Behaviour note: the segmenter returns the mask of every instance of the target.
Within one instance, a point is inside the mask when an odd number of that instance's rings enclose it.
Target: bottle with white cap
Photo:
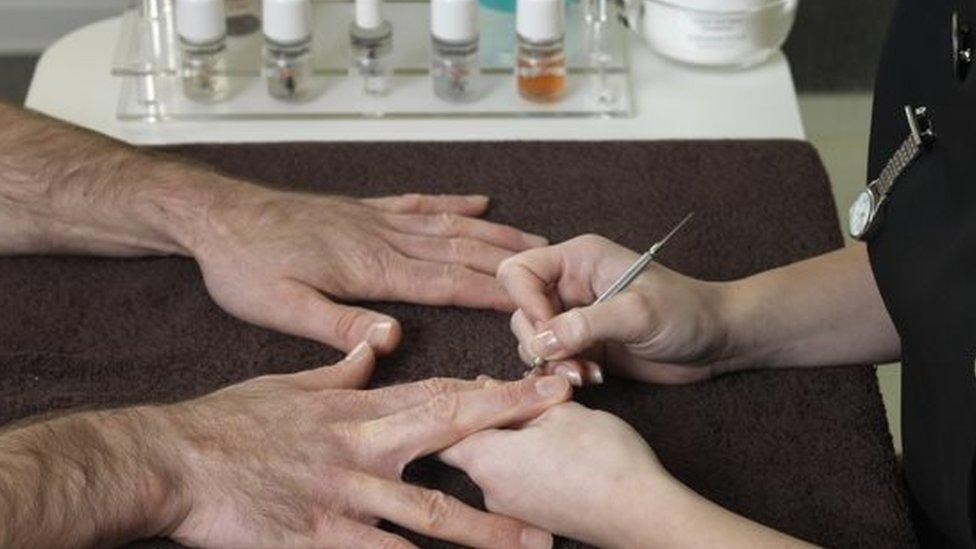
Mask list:
[[[223,0],[176,0],[176,28],[180,43],[181,57],[181,67],[184,94],[191,99],[204,102],[215,102],[225,99],[229,94],[230,87],[227,75],[226,44],[226,19]]]
[[[566,86],[566,63],[564,47],[565,27],[565,18],[563,0],[518,0],[516,12],[517,47],[517,65],[516,70],[517,84],[520,95],[529,100],[539,102],[555,102],[563,96]]]
[[[389,57],[392,50],[393,29],[389,22],[382,18],[381,7],[381,0],[355,0],[355,19],[350,24],[350,34],[352,57],[352,69],[363,78],[364,90],[369,95],[384,95],[388,90]]]
[[[269,94],[276,98],[286,100],[301,100],[309,95],[309,84],[311,77],[311,6],[309,0],[263,0],[264,66]]]
[[[477,0],[431,0],[431,24],[432,46],[431,73],[435,95],[447,101],[461,102],[475,100],[480,92],[480,71],[478,57],[479,37],[477,11]]]

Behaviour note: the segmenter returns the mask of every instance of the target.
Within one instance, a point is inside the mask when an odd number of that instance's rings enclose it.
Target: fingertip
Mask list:
[[[573,365],[567,362],[556,364],[552,369],[553,374],[565,377],[574,387],[582,387],[584,383],[582,374],[579,370],[573,367]]]
[[[560,402],[568,399],[572,393],[572,389],[569,380],[565,377],[561,375],[553,375],[551,376],[545,376],[537,378],[533,381],[535,390],[540,397],[546,401],[555,402]]]
[[[374,352],[380,355],[387,355],[397,348],[402,338],[402,328],[398,321],[390,317],[384,317],[371,325],[367,331],[366,337],[366,341]]]
[[[538,248],[545,247],[549,245],[549,240],[543,236],[529,233],[525,233],[524,239],[526,244],[529,248]]]

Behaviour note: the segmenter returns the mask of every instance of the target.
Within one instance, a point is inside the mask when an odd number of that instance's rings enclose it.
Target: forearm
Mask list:
[[[639,484],[634,487],[645,490],[638,496],[640,503],[629,507],[635,512],[623,514],[628,523],[618,528],[621,532],[620,547],[650,547],[689,548],[693,547],[760,548],[811,547],[807,543],[740,516],[709,501],[669,476],[665,481],[648,482],[643,487]]]
[[[155,410],[147,407],[115,411],[80,413],[0,432],[0,547],[75,547],[108,546],[159,533],[166,529],[178,484],[176,475],[166,467],[165,448],[158,447],[161,436]]]
[[[900,340],[884,305],[870,267],[866,246],[858,244],[828,254],[755,275],[729,285],[729,324],[734,335],[730,339],[734,341],[742,367],[817,366],[887,362],[897,359],[900,353]]]
[[[236,183],[202,167],[147,153],[86,130],[0,103],[0,253],[93,253],[111,255],[190,254],[196,228],[221,193],[231,192]]]

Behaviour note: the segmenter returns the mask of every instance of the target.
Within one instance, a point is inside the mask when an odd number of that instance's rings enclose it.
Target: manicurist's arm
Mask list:
[[[474,434],[441,454],[441,459],[467,472],[483,491],[489,510],[524,520],[558,534],[606,548],[763,548],[809,547],[806,543],[733,513],[701,497],[669,474],[637,432],[617,417],[567,402],[554,407],[518,429],[491,430]]]
[[[399,300],[432,305],[454,305],[511,310],[512,303],[493,276],[500,262],[514,254],[545,243],[543,238],[476,218],[489,206],[487,197],[410,195],[365,199],[277,191],[223,175],[212,169],[164,155],[150,154],[110,139],[12,106],[0,104],[0,254],[85,253],[117,256],[176,254],[196,258],[213,299],[230,313],[246,321],[312,339],[347,350],[366,338],[381,353],[395,348],[402,334],[395,319],[361,308],[342,305],[337,300]]]
[[[655,263],[623,293],[600,305],[589,305],[637,258],[635,253],[598,236],[583,236],[558,245],[524,252],[502,263],[498,276],[519,308],[511,319],[522,357],[529,364],[535,356],[549,359],[546,370],[565,374],[577,383],[600,382],[603,368],[619,375],[656,383],[687,383],[735,370],[792,366],[823,366],[889,361],[899,357],[900,341],[882,301],[871,270],[865,246],[856,245],[737,281],[719,283],[694,280]]]

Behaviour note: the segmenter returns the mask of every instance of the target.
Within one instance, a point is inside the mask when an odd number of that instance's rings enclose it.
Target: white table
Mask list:
[[[671,63],[653,54],[637,37],[630,37],[637,116],[623,119],[389,119],[191,122],[193,121],[123,122],[115,118],[121,82],[109,73],[120,23],[117,17],[89,25],[66,36],[47,49],[39,60],[26,102],[26,107],[134,144],[165,144],[207,142],[473,140],[606,140],[805,138],[788,61],[781,53],[759,67],[739,73],[696,69]]]

